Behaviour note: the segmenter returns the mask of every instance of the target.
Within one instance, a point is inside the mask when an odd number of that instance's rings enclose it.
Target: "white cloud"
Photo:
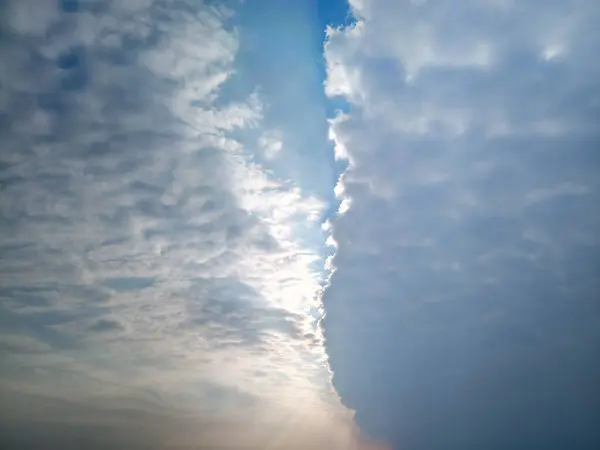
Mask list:
[[[229,26],[229,11],[192,2],[77,3],[78,13],[59,12],[42,1],[39,21],[30,2],[10,2],[7,39],[0,48],[0,59],[13,62],[0,68],[0,111],[2,188],[0,229],[3,361],[1,386],[6,395],[32,395],[56,414],[73,414],[75,424],[89,420],[100,426],[121,401],[137,410],[137,401],[152,399],[177,421],[185,414],[237,423],[240,414],[245,420],[236,443],[232,430],[215,432],[216,439],[234,448],[272,438],[275,427],[289,426],[271,448],[291,448],[333,438],[326,448],[347,448],[353,436],[348,412],[340,408],[330,388],[323,347],[312,311],[319,308],[324,260],[299,237],[311,230],[322,234],[319,221],[324,201],[304,193],[300,187],[278,179],[258,165],[235,131],[261,126],[262,102],[256,94],[226,102],[220,94],[233,72],[238,43],[236,31]],[[283,146],[275,135],[263,133],[265,152],[274,156]],[[204,429],[183,437],[168,429],[169,440],[197,439]],[[253,421],[264,421],[262,438],[252,430]],[[42,413],[39,426],[55,420]],[[158,418],[139,419],[152,425]]]
[[[269,159],[273,159],[279,156],[283,149],[283,142],[280,135],[275,132],[267,132],[262,135],[259,139],[259,146],[262,150],[265,158]]]

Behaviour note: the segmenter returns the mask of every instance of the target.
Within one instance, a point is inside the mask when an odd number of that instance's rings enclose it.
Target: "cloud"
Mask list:
[[[255,448],[349,448],[357,442],[349,415],[331,391],[320,331],[316,324],[324,279],[321,249],[314,245],[315,236],[325,238],[320,224],[327,203],[293,179],[278,176],[254,160],[255,139],[246,139],[253,134],[268,136],[272,126],[263,127],[264,100],[257,89],[240,96],[230,89],[240,44],[232,10],[209,2],[139,0],[131,2],[91,1],[36,2],[11,0],[4,8],[0,59],[12,62],[0,67],[0,132],[3,144],[0,156],[0,221],[1,343],[0,386],[5,405],[18,405],[17,410],[0,409],[7,445],[34,448],[87,446],[140,447]]]
[[[345,404],[356,411],[356,419],[362,429],[403,449],[456,448],[552,448],[568,445],[594,449],[600,441],[594,423],[600,416],[600,397],[595,380],[599,368],[594,356],[600,338],[598,296],[599,243],[597,206],[599,199],[598,62],[591,56],[600,39],[595,23],[600,11],[595,2],[513,2],[352,0],[356,24],[329,30],[325,53],[328,72],[326,91],[347,101],[347,111],[330,122],[337,155],[349,162],[336,190],[345,208],[331,223],[336,244],[335,272],[324,298],[326,344],[335,385]]]
[[[283,143],[280,138],[276,132],[270,132],[262,135],[259,139],[259,146],[263,151],[265,158],[270,159],[276,158],[281,152],[283,148]]]
[[[43,396],[43,404],[38,396],[20,394],[16,397],[10,392],[1,391],[0,398],[4,401],[11,401],[15,406],[8,421],[5,416],[0,423],[4,445],[8,448],[19,448],[78,449],[83,441],[90,449],[103,449],[107,447],[118,449],[136,448],[151,449],[199,449],[256,450],[266,448],[340,448],[354,450],[353,443],[335,435],[336,428],[327,430],[307,427],[305,421],[297,421],[282,427],[281,423],[287,423],[294,417],[280,417],[276,420],[262,417],[246,417],[241,420],[235,418],[207,417],[200,421],[186,417],[183,413],[156,399],[123,398],[119,399],[107,397],[95,399],[94,404]],[[334,426],[342,424],[329,418],[318,416]],[[51,415],[56,410],[63,412],[61,416]],[[27,407],[33,403],[39,408],[33,410]],[[127,422],[127,427],[114,425]],[[370,450],[378,447],[360,447]]]
[[[109,319],[102,318],[98,320],[92,325],[89,328],[90,331],[99,333],[115,331],[119,331],[123,329],[123,327],[118,321]]]

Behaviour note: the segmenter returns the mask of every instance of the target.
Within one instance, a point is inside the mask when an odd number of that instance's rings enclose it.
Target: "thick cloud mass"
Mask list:
[[[600,9],[596,1],[442,1],[352,0],[356,25],[330,32],[326,48],[328,94],[348,100],[348,112],[331,122],[337,156],[350,162],[336,190],[342,201],[342,213],[333,221],[333,235],[338,246],[333,264],[336,270],[324,300],[327,315],[323,323],[335,385],[345,404],[356,410],[360,427],[404,450],[484,448],[489,449],[571,448],[592,449],[600,447],[600,402],[598,350],[600,343],[600,213],[600,130],[600,63],[595,54],[600,46]]]

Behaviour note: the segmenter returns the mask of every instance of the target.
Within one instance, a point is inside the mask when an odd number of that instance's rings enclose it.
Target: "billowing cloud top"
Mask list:
[[[326,314],[324,329],[335,385],[346,405],[357,410],[358,425],[404,450],[484,448],[598,448],[600,407],[598,348],[600,341],[599,265],[600,195],[600,59],[599,3],[594,1],[351,0],[356,23],[343,29],[330,29],[326,49],[328,95],[347,100],[346,112],[330,123],[337,156],[349,162],[337,188],[343,212],[333,223],[333,236],[338,246],[333,263],[336,270],[324,299]]]
[[[273,160],[286,158],[286,132],[266,124],[266,107],[277,100],[262,97],[259,83],[247,90],[235,78],[241,42],[231,9],[210,1],[64,1],[14,0],[2,6],[2,40],[0,44],[0,184],[0,301],[0,393],[3,448],[133,448],[286,448],[349,448],[355,439],[349,415],[332,392],[317,320],[320,316],[320,296],[325,277],[323,258],[325,235],[321,228],[327,198],[304,190],[299,179],[278,176]]]

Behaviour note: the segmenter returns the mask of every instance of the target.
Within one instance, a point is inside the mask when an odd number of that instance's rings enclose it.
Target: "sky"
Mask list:
[[[0,446],[7,449],[300,450],[600,449],[600,127],[599,3],[592,0],[338,0],[7,0],[0,5]]]

